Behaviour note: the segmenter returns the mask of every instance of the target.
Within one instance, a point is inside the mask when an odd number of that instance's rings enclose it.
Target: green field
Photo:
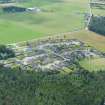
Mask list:
[[[0,105],[105,105],[105,55],[103,58],[101,53],[102,51],[104,56],[105,52],[105,36],[100,35],[90,31],[84,29],[84,13],[88,12],[88,0],[17,0],[20,1],[28,1],[14,4],[24,7],[38,7],[45,11],[38,13],[3,13],[0,8],[0,44],[7,44],[16,42],[20,42],[19,44],[14,44],[10,46],[14,49],[13,51],[6,46],[0,46],[0,57],[7,60],[0,60]],[[64,70],[54,70],[58,72],[55,72],[52,70],[46,71],[42,70],[38,70],[36,66],[40,67],[40,63],[44,66],[45,64],[54,62],[53,59],[56,61],[56,57],[58,62],[60,59],[62,64],[66,59],[66,65],[70,64],[69,66],[61,68]],[[85,51],[92,50],[97,49],[94,51],[99,52],[99,55],[92,57],[81,57],[85,55],[81,53],[76,54],[75,51],[77,52],[80,50]],[[65,44],[56,45],[60,42],[69,42],[70,39],[76,39],[85,43],[81,45],[71,46],[71,47]],[[99,15],[105,14],[104,9],[100,9],[94,8],[92,10],[94,14]],[[32,62],[32,65],[24,65],[24,61],[27,59],[34,58],[35,62],[30,60],[28,61]],[[23,41],[31,40],[34,39],[39,39],[34,43],[28,42],[20,43]],[[13,70],[12,67],[4,67],[4,63],[3,65],[2,62],[13,65]],[[11,50],[13,58],[6,59],[11,56]],[[23,69],[17,65],[24,66]],[[46,47],[47,46],[51,42],[51,46]],[[58,66],[55,62],[53,66]],[[81,31],[76,31],[77,29],[81,29]],[[16,54],[14,54],[14,50],[16,50]],[[45,44],[45,47],[42,48],[42,47]],[[68,55],[66,57],[66,51]],[[69,63],[68,58],[70,58]],[[55,45],[52,44],[55,43]],[[64,55],[64,57],[61,56]]]
[[[92,7],[92,12],[94,15],[101,16],[105,16],[105,11],[104,13],[105,9],[105,5],[97,5]]]
[[[43,10],[45,10],[43,13],[43,11],[39,13],[5,13],[1,11],[0,14],[0,43],[10,43],[33,39],[37,38],[51,34],[73,31],[73,30],[78,29],[84,28],[84,12],[85,14],[88,10],[87,0],[49,0],[43,0],[45,1],[39,0],[35,0],[37,1],[29,1],[25,3],[18,3],[15,5],[20,5],[24,7],[39,7]]]
[[[76,39],[80,40],[85,43],[86,43],[91,46],[103,52],[105,52],[105,37],[103,36],[90,31],[82,30],[80,31],[66,34],[66,38],[72,39]]]
[[[92,71],[96,71],[105,70],[105,58],[94,58],[96,59],[89,58],[91,59],[86,59],[80,62],[80,65],[86,69],[87,70]]]

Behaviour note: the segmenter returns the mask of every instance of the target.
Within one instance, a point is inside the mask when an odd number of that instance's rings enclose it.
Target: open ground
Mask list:
[[[0,43],[12,43],[22,41],[29,40],[37,38],[46,36],[50,34],[52,34],[64,32],[68,32],[78,29],[84,28],[84,15],[88,10],[87,0],[82,1],[80,0],[57,0],[59,1],[53,0],[47,0],[45,1],[40,0],[36,1],[29,1],[25,3],[21,3],[21,5],[21,6],[26,7],[36,7],[41,8],[42,12],[36,13],[31,12],[27,13],[28,12],[20,13],[5,13],[1,11],[0,14]],[[16,5],[20,5],[20,4],[17,3]]]

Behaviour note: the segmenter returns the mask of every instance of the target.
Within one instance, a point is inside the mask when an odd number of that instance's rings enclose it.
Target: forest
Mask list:
[[[104,71],[96,72],[98,73],[92,72],[90,72],[86,70],[78,70],[72,73],[65,75],[55,74],[51,75],[46,73],[40,72],[28,71],[24,71],[17,69],[12,70],[3,68],[1,69],[0,70],[0,105],[104,105],[105,99],[105,90],[105,73]]]

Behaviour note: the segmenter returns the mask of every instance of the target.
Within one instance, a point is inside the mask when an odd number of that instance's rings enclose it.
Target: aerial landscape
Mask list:
[[[0,0],[0,105],[105,105],[105,0]]]

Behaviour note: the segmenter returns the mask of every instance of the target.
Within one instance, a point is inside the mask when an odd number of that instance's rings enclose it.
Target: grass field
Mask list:
[[[105,12],[103,11],[105,11],[105,7],[102,9],[100,9],[96,8],[92,9],[93,14],[101,16],[105,16]]]
[[[43,0],[45,1],[40,0],[37,0],[33,1],[29,1],[25,3],[18,3],[15,5],[19,5],[27,7],[35,7],[35,6],[39,7],[43,10],[47,11],[48,12],[33,13],[3,13],[1,10],[0,15],[0,43],[11,43],[16,42],[38,38],[44,36],[48,36],[46,35],[53,34],[63,32],[67,32],[72,31],[79,28],[84,28],[84,12],[85,14],[88,10],[87,0],[57,0]]]
[[[92,9],[92,13],[95,15],[100,16],[105,16],[105,11],[104,13],[105,9],[105,5],[101,5],[94,7],[93,5]]]
[[[88,0],[57,0],[59,1],[53,0],[43,0],[45,1],[40,0],[36,1],[30,1],[23,3],[18,3],[15,5],[20,5],[26,7],[32,7],[36,6],[47,11],[48,12],[32,13],[3,13],[1,10],[0,15],[0,43],[3,44],[18,42],[27,40],[36,39],[42,37],[42,38],[48,35],[56,35],[56,33],[69,32],[79,28],[84,28],[84,13],[88,12]],[[102,51],[105,51],[105,37],[99,35],[92,32],[86,31],[87,30],[82,30],[82,31],[74,33],[67,34],[67,37],[72,38],[76,38],[85,42],[86,43],[90,43],[88,44]]]
[[[83,42],[88,44],[88,45],[92,46],[97,49],[101,51],[105,52],[105,37],[90,31],[82,30],[81,31],[75,32],[68,34],[66,34],[66,38],[69,38],[74,39],[72,38],[77,39],[83,41]]]
[[[94,58],[96,59],[89,58],[91,59],[86,59],[80,62],[80,65],[86,69],[90,71],[96,71],[105,70],[105,58]]]

